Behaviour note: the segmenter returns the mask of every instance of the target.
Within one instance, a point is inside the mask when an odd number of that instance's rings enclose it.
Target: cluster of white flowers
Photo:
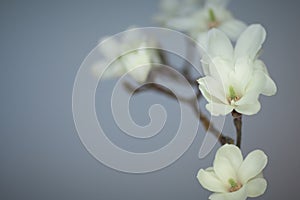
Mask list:
[[[267,183],[263,176],[262,172],[265,167],[267,163],[267,157],[263,151],[259,150],[252,151],[244,160],[241,152],[239,148],[234,145],[224,145],[217,151],[213,165],[214,166],[206,169],[207,170],[200,169],[198,173],[197,177],[201,185],[206,189],[215,192],[208,199],[215,200],[244,200],[248,197],[257,197],[261,195],[266,191]]]
[[[270,96],[275,94],[277,90],[276,85],[271,78],[263,61],[258,58],[266,37],[266,30],[258,24],[248,26],[240,20],[235,19],[231,13],[226,9],[227,0],[161,0],[161,6],[162,13],[156,16],[155,20],[163,26],[186,33],[198,41],[200,47],[204,77],[197,80],[202,94],[208,102],[206,108],[213,115],[226,115],[234,111],[240,114],[251,115],[255,114],[259,111],[261,106],[259,100],[260,94]],[[244,200],[248,197],[256,197],[261,195],[266,191],[267,183],[261,174],[267,163],[267,156],[260,150],[253,151],[244,160],[240,149],[233,145],[224,145],[218,150],[212,167],[205,170],[201,169],[196,176],[203,187],[215,193],[208,198],[214,200]],[[99,49],[104,59],[94,65],[93,72],[98,76],[106,78],[118,77],[128,73],[139,83],[145,83],[152,69],[156,64],[161,62],[158,46],[155,42],[139,31],[128,31],[118,40],[110,38],[100,45]],[[234,48],[231,41],[237,42]]]
[[[138,30],[129,29],[129,30],[123,33],[121,38],[116,39],[112,38],[103,38],[102,42],[99,46],[100,53],[104,58],[98,62],[93,65],[93,71],[96,76],[101,76],[104,78],[108,78],[119,77],[127,73],[135,80],[140,83],[145,82],[152,68],[156,66],[155,63],[160,63],[160,57],[158,51],[154,48],[159,48],[155,42]]]
[[[214,0],[198,1],[194,0],[186,1],[182,1],[182,6],[178,1],[166,0],[162,0],[161,9],[164,12],[156,18],[163,26],[183,32],[197,40],[200,47],[204,77],[198,79],[199,87],[202,94],[209,103],[205,106],[212,115],[226,115],[234,110],[240,114],[251,115],[255,114],[260,110],[261,106],[259,100],[260,94],[270,96],[275,94],[277,90],[276,84],[270,77],[267,69],[263,61],[259,59],[261,49],[266,37],[266,31],[261,25],[255,24],[248,27],[242,21],[235,19],[231,13],[226,9],[227,1]],[[198,173],[197,177],[201,185],[206,189],[215,192],[208,198],[212,200],[244,200],[248,197],[257,197],[261,195],[265,192],[267,185],[266,181],[262,175],[262,171],[265,167],[267,163],[267,157],[262,151],[258,150],[251,152],[244,161],[240,149],[234,145],[224,145],[218,150],[212,167],[205,170],[201,169]],[[234,48],[231,41],[237,42]]]
[[[229,37],[234,41],[236,40],[242,31],[246,28],[246,24],[243,22],[234,18],[231,13],[226,7],[228,1],[222,0],[208,0],[204,3],[200,1],[193,0],[189,0],[187,4],[185,1],[180,2],[185,5],[181,9],[178,7],[183,6],[176,1],[172,4],[173,0],[164,0],[161,7],[163,14],[159,15],[158,20],[163,25],[170,28],[187,33],[189,35],[195,39],[201,38],[206,35],[207,31],[213,28],[217,28],[223,31]]]
[[[275,84],[269,75],[267,69],[262,61],[258,59],[259,53],[266,36],[266,31],[262,26],[257,24],[250,26],[242,33],[237,41],[235,48],[234,49],[228,37],[221,31],[213,28],[207,35],[205,42],[202,42],[205,54],[202,59],[202,64],[205,77],[199,79],[199,88],[208,102],[206,108],[210,111],[212,115],[225,115],[235,110],[239,113],[249,115],[256,114],[260,109],[260,104],[258,100],[260,94],[270,96],[275,94],[277,89]]]

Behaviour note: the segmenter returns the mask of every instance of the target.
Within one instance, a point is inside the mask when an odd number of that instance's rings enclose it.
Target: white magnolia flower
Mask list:
[[[131,29],[124,33],[121,38],[105,38],[101,40],[105,42],[99,45],[99,49],[100,53],[104,58],[98,62],[94,64],[93,69],[94,74],[97,76],[103,75],[102,78],[112,78],[121,76],[127,73],[129,73],[133,79],[141,83],[145,82],[152,68],[156,66],[154,63],[159,63],[160,61],[158,51],[153,48],[158,48],[157,44],[148,37],[138,30]],[[107,63],[109,65],[107,68]]]
[[[246,24],[241,21],[234,18],[231,13],[226,7],[227,1],[215,0],[207,0],[205,4],[202,7],[192,11],[185,15],[175,16],[165,20],[165,24],[167,27],[182,31],[188,34],[192,37],[196,39],[201,38],[212,28],[217,28],[221,30],[226,34],[233,40],[235,41],[243,30],[246,28]]]
[[[226,144],[219,149],[216,154],[214,162],[212,167],[205,170],[201,169],[199,171],[197,177],[201,185],[206,189],[215,192],[208,198],[211,200],[244,200],[248,197],[257,197],[261,195],[265,192],[267,185],[267,181],[263,178],[262,171],[265,167],[267,163],[267,157],[263,151],[259,150],[252,151],[244,160],[241,152],[239,148],[234,145],[230,145]]]
[[[255,114],[259,111],[261,106],[258,100],[260,94],[270,96],[275,94],[277,90],[276,85],[270,77],[266,67],[262,61],[258,59],[258,55],[265,40],[266,36],[265,29],[260,25],[255,24],[248,27],[241,35],[237,41],[235,48],[234,49],[228,37],[222,32],[216,29],[211,30],[208,34],[206,40],[202,44],[205,54],[201,60],[205,77],[199,79],[198,81],[200,90],[208,102],[206,107],[212,115],[225,115],[235,110],[242,114],[250,115]]]

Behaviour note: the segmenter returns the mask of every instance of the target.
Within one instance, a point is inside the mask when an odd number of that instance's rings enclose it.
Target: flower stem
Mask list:
[[[236,130],[236,147],[237,145],[240,149],[241,148],[241,144],[242,132],[242,114],[239,113],[234,110],[235,111],[232,111],[233,120]]]

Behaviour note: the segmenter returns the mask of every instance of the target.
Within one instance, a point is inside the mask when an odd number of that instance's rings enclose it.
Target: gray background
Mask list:
[[[215,151],[201,161],[197,157],[200,143],[203,139],[203,129],[200,128],[198,136],[189,150],[174,164],[160,171],[141,175],[126,174],[108,168],[96,161],[83,147],[76,132],[72,117],[71,102],[72,88],[76,73],[82,61],[102,36],[118,33],[133,24],[144,26],[153,25],[150,19],[157,10],[157,1],[136,0],[120,1],[20,1],[9,0],[0,2],[0,89],[1,93],[0,132],[0,199],[74,199],[190,199],[207,199],[209,192],[202,189],[195,177],[198,169],[211,166]],[[262,149],[269,155],[269,164],[265,171],[265,175],[269,183],[266,194],[259,199],[297,199],[300,162],[298,148],[300,139],[298,114],[300,98],[299,92],[300,56],[299,24],[300,14],[298,1],[261,0],[234,1],[229,6],[237,17],[249,23],[261,22],[269,33],[264,49],[263,58],[278,86],[277,96],[269,98],[261,97],[262,109],[258,115],[244,118],[243,150],[245,154],[256,148]],[[138,109],[132,108],[133,118],[140,124],[147,123],[146,109],[153,103],[161,103],[165,105],[169,115],[165,132],[170,133],[177,129],[174,123],[179,120],[174,113],[178,112],[177,103],[159,95],[144,94],[136,97],[132,102]],[[109,113],[103,120],[107,130],[115,134],[122,134],[115,126]],[[145,145],[147,150],[160,146],[172,136],[169,135],[151,145]],[[110,137],[125,146],[132,146],[126,138],[118,139],[117,135]],[[98,104],[99,112],[106,113],[106,100]],[[224,129],[228,133],[233,131],[233,126],[229,118]],[[105,87],[108,92],[113,82],[108,82]],[[98,100],[101,94],[97,93]]]

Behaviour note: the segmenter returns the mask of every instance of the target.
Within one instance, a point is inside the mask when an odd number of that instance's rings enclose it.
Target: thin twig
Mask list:
[[[179,96],[177,96],[170,90],[162,86],[155,83],[149,83],[140,87],[136,89],[129,83],[128,82],[124,82],[125,89],[129,92],[134,92],[134,94],[137,94],[146,91],[150,90],[154,90],[166,95],[171,98],[176,99],[183,102],[189,102],[194,98],[189,99]]]

